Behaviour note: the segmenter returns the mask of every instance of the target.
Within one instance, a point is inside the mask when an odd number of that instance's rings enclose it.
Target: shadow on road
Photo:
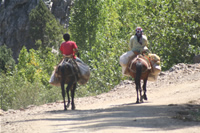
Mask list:
[[[195,126],[200,124],[199,122],[185,122],[180,120],[174,119],[173,118],[173,117],[178,109],[180,109],[179,106],[170,106],[166,105],[154,106],[149,106],[146,104],[138,104],[131,103],[127,104],[123,104],[104,109],[82,110],[76,110],[74,111],[70,110],[66,111],[62,111],[56,110],[47,112],[45,113],[54,114],[59,114],[59,117],[53,118],[48,118],[43,120],[50,121],[66,121],[68,124],[63,123],[54,125],[52,126],[65,126],[69,125],[76,129],[85,129],[98,130],[112,128],[120,128],[139,127],[146,128],[146,130],[150,130],[155,129],[155,131],[158,130],[173,130],[190,126]]]

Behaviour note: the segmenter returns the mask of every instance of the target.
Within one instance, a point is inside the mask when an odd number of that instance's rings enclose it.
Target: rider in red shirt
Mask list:
[[[75,56],[75,52],[76,54],[78,52],[78,48],[75,42],[74,41],[70,41],[70,35],[67,33],[63,35],[63,37],[65,41],[65,42],[62,43],[60,47],[60,50],[64,57],[65,56],[70,56],[74,58],[75,60],[76,58],[76,61],[82,62],[79,58]]]
[[[72,56],[75,60],[76,58],[75,53],[78,52],[78,48],[75,42],[73,41],[68,40],[70,39],[70,35],[68,34],[64,34],[63,37],[65,41],[65,42],[62,43],[60,47],[60,50],[64,56]]]

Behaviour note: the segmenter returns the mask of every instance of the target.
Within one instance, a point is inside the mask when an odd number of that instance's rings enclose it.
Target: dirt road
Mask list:
[[[4,133],[66,133],[68,132],[77,133],[147,133],[151,132],[156,133],[200,133],[200,122],[195,121],[195,117],[191,117],[189,112],[192,111],[199,113],[200,107],[200,64],[191,65],[179,64],[164,73],[162,73],[157,82],[148,82],[147,89],[147,94],[148,100],[140,104],[135,104],[136,101],[135,86],[132,81],[124,81],[109,92],[93,97],[78,98],[75,100],[76,108],[75,112],[70,109],[63,111],[63,103],[60,102],[48,104],[40,106],[31,106],[27,109],[23,110],[11,110],[2,113],[1,120],[1,132]]]

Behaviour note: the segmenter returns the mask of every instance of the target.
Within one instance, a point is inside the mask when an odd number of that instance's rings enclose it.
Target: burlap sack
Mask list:
[[[156,81],[159,74],[160,74],[161,70],[160,61],[160,57],[158,55],[154,54],[149,54],[149,56],[152,66],[152,70],[148,77],[148,81]]]
[[[134,54],[134,52],[133,51],[129,51],[125,53],[120,56],[119,62],[121,66],[127,66],[129,60]]]
[[[119,61],[120,64],[122,68],[122,75],[126,76],[130,76],[128,72],[127,71],[127,66],[130,59],[130,58],[134,56],[134,52],[133,51],[129,51],[125,53],[120,56]]]

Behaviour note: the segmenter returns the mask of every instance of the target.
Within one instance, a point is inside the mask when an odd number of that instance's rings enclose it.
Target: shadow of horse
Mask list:
[[[150,73],[151,67],[151,66],[148,62],[146,58],[142,55],[137,55],[137,57],[133,58],[129,64],[128,67],[129,68],[129,72],[132,78],[134,78],[136,86],[137,97],[136,102],[136,103],[143,102],[143,98],[145,100],[147,100],[146,89],[147,82],[149,73]],[[141,85],[141,80],[143,80],[143,89],[142,91]],[[139,97],[138,90],[140,94],[140,100]],[[144,92],[142,96],[142,92],[143,90]]]
[[[62,95],[64,103],[64,110],[68,110],[67,109],[70,105],[69,89],[71,92],[71,109],[74,110],[75,110],[74,98],[75,92],[77,86],[77,82],[79,79],[78,73],[78,69],[75,68],[78,66],[74,66],[75,62],[74,59],[69,58],[65,58],[64,60],[58,67],[57,73],[58,73],[60,80],[61,87],[62,91]],[[65,96],[66,92],[67,92],[68,101],[66,106]],[[66,91],[65,93],[65,84],[68,84],[66,88]]]

